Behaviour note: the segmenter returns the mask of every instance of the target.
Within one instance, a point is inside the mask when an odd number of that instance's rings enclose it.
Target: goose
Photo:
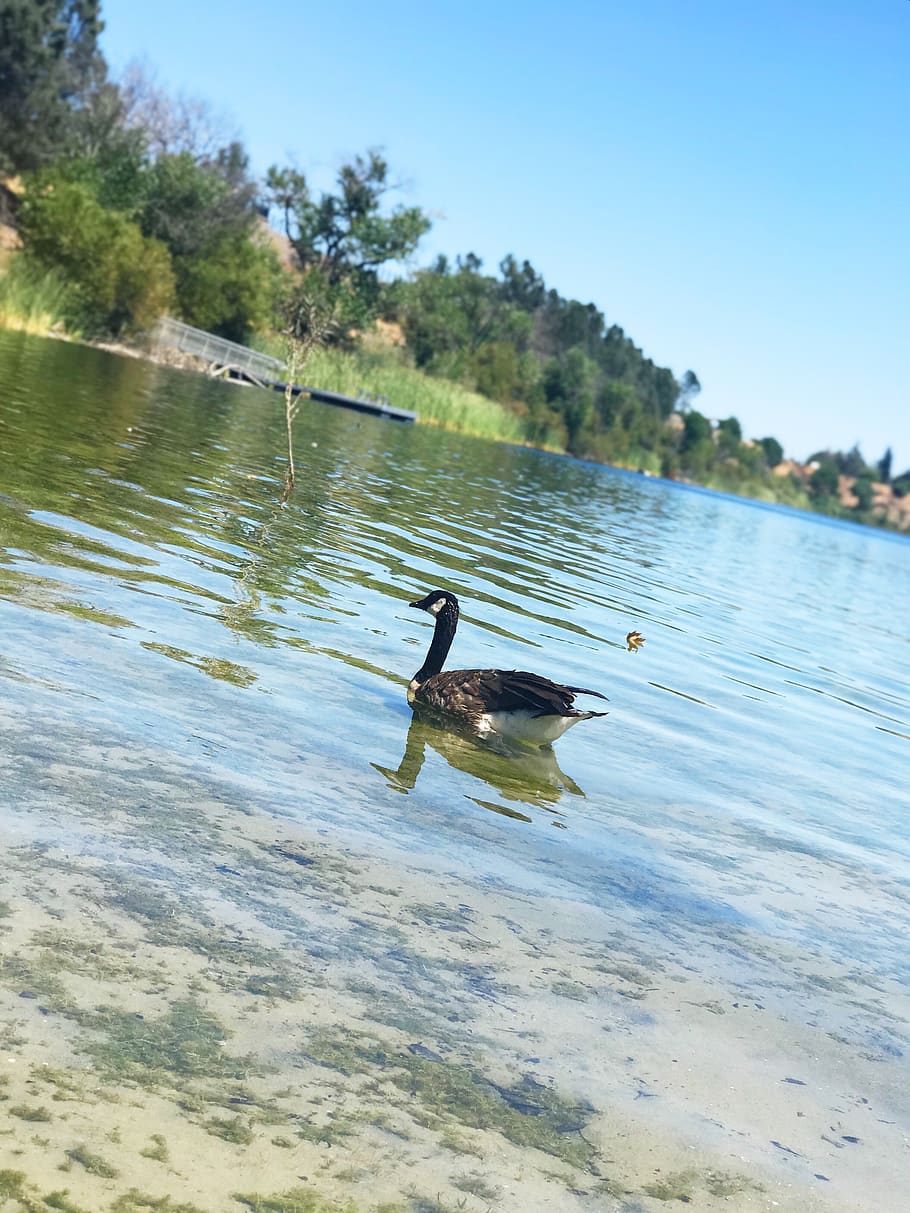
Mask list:
[[[574,706],[575,695],[584,694],[606,699],[600,692],[557,683],[537,674],[516,670],[476,669],[441,672],[455,635],[459,617],[459,601],[451,591],[437,589],[408,605],[428,612],[435,617],[434,635],[423,665],[410,681],[407,694],[412,708],[421,705],[454,719],[479,737],[495,735],[537,747],[549,745],[575,724],[608,713],[577,710]]]

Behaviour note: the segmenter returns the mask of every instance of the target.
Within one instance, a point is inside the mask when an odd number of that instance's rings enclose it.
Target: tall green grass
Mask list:
[[[527,441],[527,432],[519,417],[503,406],[450,381],[432,378],[415,369],[367,355],[349,354],[334,350],[321,349],[313,352],[304,369],[305,379],[312,385],[354,396],[366,393],[387,397],[394,406],[415,411],[421,422],[477,436],[521,443]]]
[[[354,351],[350,352],[323,348],[312,351],[298,377],[307,385],[355,397],[365,395],[386,397],[393,406],[415,411],[421,423],[475,436],[520,444],[529,442],[529,434],[521,418],[504,406],[451,381],[435,378],[402,363],[395,352]],[[287,353],[280,339],[259,335],[254,341],[255,347],[283,359]]]
[[[11,258],[5,271],[0,270],[0,327],[36,335],[46,335],[65,331],[71,336],[78,336],[70,322],[73,312],[72,303],[67,286],[55,272],[36,269],[22,255]]]

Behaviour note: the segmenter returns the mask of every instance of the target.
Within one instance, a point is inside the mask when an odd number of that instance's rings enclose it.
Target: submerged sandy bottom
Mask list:
[[[0,707],[5,851],[0,988],[0,1209],[220,1212],[247,1208],[282,1213],[454,1211],[654,1210],[682,1200],[701,1210],[887,1210],[910,1182],[905,1095],[891,1058],[862,1049],[808,1008],[806,1025],[777,1010],[768,973],[792,963],[784,954],[766,955],[754,981],[732,981],[691,952],[589,905],[516,891],[480,872],[453,872],[444,860],[274,818],[267,805],[201,777],[163,753],[100,742],[89,732]],[[907,1012],[890,989],[880,995],[895,1023]],[[840,977],[808,972],[822,998]]]

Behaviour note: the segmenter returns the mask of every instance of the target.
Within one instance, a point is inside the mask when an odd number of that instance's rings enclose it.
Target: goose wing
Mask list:
[[[506,671],[490,669],[460,670],[441,673],[429,680],[424,689],[428,700],[440,698],[452,705],[458,700],[463,709],[474,713],[493,712],[529,712],[535,716],[553,715],[569,716],[577,713],[573,705],[576,694],[588,694],[605,699],[601,693],[583,688],[559,684],[539,675],[525,671]]]

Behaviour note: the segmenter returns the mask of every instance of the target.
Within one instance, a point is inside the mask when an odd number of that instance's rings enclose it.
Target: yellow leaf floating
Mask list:
[[[630,631],[626,637],[626,643],[628,651],[633,652],[637,652],[644,643],[644,637],[637,631]]]

